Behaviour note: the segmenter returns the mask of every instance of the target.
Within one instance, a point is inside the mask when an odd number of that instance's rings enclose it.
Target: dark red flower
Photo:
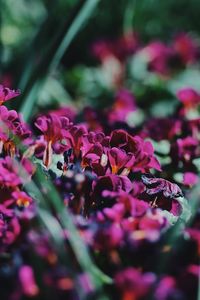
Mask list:
[[[184,64],[191,63],[193,63],[197,61],[199,57],[200,53],[200,48],[197,41],[188,34],[186,33],[181,33],[174,39],[173,46],[174,48],[176,52],[177,52]]]

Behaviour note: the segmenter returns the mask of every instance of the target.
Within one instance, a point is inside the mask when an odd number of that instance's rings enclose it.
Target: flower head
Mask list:
[[[0,85],[0,105],[9,100],[20,95],[20,90],[12,90],[9,88],[5,87],[2,85]]]

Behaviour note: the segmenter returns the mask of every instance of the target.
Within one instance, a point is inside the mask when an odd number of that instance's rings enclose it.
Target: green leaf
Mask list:
[[[24,100],[20,108],[20,111],[23,115],[26,122],[29,119],[32,113],[33,108],[43,87],[44,82],[45,84],[44,78],[58,66],[63,55],[76,35],[77,35],[78,31],[82,29],[84,24],[88,20],[99,0],[89,0],[83,1],[81,0],[78,4],[71,18],[64,23],[60,28],[57,33],[57,35],[53,37],[48,45],[41,58],[34,68],[30,77],[23,92]]]

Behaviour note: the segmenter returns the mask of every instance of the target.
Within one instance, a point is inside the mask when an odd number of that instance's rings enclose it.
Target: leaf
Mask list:
[[[89,0],[83,1],[81,0],[77,6],[74,13],[71,18],[65,22],[64,26],[61,26],[58,31],[57,36],[54,36],[51,40],[38,63],[33,70],[29,80],[28,81],[25,89],[23,92],[24,96],[24,100],[20,108],[20,111],[23,115],[26,122],[30,117],[35,103],[42,89],[45,82],[44,78],[46,77],[48,73],[53,71],[58,65],[63,55],[78,32],[81,29],[92,13],[93,10],[99,1],[100,0]]]

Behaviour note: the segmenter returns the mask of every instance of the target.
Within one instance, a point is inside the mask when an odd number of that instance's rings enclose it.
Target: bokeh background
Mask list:
[[[168,41],[177,33],[186,31],[197,37],[200,29],[199,6],[199,0],[170,0],[166,1],[154,0],[121,0],[117,1],[95,0],[60,0],[56,1],[42,0],[1,0],[0,33],[0,76],[3,83],[22,90],[22,96],[12,104],[17,109],[23,112],[26,120],[34,112],[45,109],[49,106],[57,106],[61,103],[68,104],[72,102],[79,106],[86,102],[101,104],[105,94],[107,103],[109,99],[109,91],[99,78],[95,68],[98,63],[91,54],[91,45],[97,40],[102,38],[113,39],[131,31],[137,32],[141,42],[145,44],[150,41],[159,39],[163,41]],[[186,78],[193,83],[198,82],[199,74],[196,70],[192,70]],[[164,98],[169,98],[171,90],[164,93]],[[137,95],[137,84],[133,87],[129,86]],[[101,82],[101,87],[96,83],[96,81]]]

